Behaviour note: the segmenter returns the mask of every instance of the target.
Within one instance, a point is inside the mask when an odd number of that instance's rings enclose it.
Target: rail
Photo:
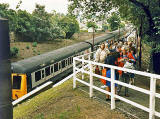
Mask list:
[[[155,109],[155,98],[160,98],[160,94],[158,93],[156,93],[156,80],[158,80],[160,79],[160,75],[153,74],[145,72],[134,70],[128,69],[110,65],[99,63],[95,62],[90,60],[90,57],[94,55],[91,53],[89,53],[84,55],[78,56],[73,58],[73,88],[76,88],[76,81],[77,81],[89,87],[89,96],[92,97],[93,97],[93,89],[94,89],[103,93],[111,96],[111,108],[112,110],[116,108],[115,100],[116,98],[120,100],[130,104],[145,111],[149,113],[149,119],[153,119],[156,117],[154,116],[160,117],[160,112],[157,112]],[[115,70],[120,70],[131,73],[137,74],[143,76],[150,77],[150,90],[144,89],[143,88],[132,85],[116,80],[115,79]],[[123,97],[116,94],[115,91],[115,83],[129,88],[149,95],[150,96],[149,103],[149,108],[139,104],[135,102]],[[95,77],[106,80],[111,82],[111,92],[109,92],[94,85],[93,84],[93,77]],[[103,67],[106,67],[111,69],[111,78],[103,77],[105,76],[98,75],[93,72],[93,66],[97,66],[96,65]],[[89,83],[84,80],[84,74],[88,74],[89,76]],[[83,80],[80,79],[76,76],[78,71],[82,73],[82,78]],[[78,61],[78,63],[81,63],[82,67],[83,68],[79,68],[76,66]],[[84,70],[86,69],[86,66],[88,66],[88,70]]]

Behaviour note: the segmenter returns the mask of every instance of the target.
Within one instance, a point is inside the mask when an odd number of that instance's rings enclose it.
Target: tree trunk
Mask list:
[[[156,29],[154,29],[155,25],[151,14],[151,11],[150,11],[148,6],[146,6],[142,3],[136,0],[129,0],[129,1],[138,7],[140,7],[144,12],[145,13],[148,20],[149,26],[149,32],[148,30],[147,34],[152,35],[155,33],[156,33]]]
[[[94,36],[95,38],[94,34],[95,36],[94,31],[94,26],[93,29],[93,52],[94,50]]]
[[[141,64],[142,52],[142,41],[141,43],[142,39],[142,28],[143,28],[142,24],[143,26],[142,19],[141,17],[141,24],[139,33],[140,39],[140,45],[139,58],[139,67],[141,70]]]

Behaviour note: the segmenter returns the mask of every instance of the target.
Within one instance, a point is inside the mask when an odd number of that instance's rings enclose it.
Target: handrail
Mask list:
[[[131,73],[136,73],[136,74],[145,76],[149,77],[153,77],[159,79],[160,79],[160,75],[150,73],[141,71],[134,70],[130,69],[124,68],[119,67],[106,64],[98,63],[93,61],[89,61],[84,59],[85,60],[79,59],[81,57],[74,57],[75,60],[82,62],[82,61],[88,63],[92,63],[94,65],[98,65],[104,67],[112,68],[118,70],[120,70]]]

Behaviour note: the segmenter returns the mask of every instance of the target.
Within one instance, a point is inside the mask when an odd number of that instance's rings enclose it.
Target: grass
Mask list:
[[[89,98],[89,96],[85,93],[77,89],[73,90],[72,87],[72,80],[70,80],[57,87],[53,88],[50,89],[42,93],[23,103],[18,105],[19,106],[14,107],[14,119],[63,119],[112,119],[125,119],[124,115],[118,112],[110,110],[110,106],[107,105],[99,102],[93,99]]]

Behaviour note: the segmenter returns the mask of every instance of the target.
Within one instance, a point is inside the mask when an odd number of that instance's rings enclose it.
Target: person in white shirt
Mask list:
[[[110,54],[109,47],[108,49],[108,44],[105,44],[105,50],[108,57],[108,54]]]
[[[95,61],[101,63],[105,63],[105,60],[107,56],[110,52],[108,48],[108,45],[105,46],[105,44],[103,42],[100,47],[97,51],[95,57]],[[96,65],[95,72],[99,72],[101,76],[102,71],[102,67],[100,65],[99,67],[97,66]],[[101,88],[106,88],[106,85],[102,85],[104,86],[101,86]]]
[[[100,63],[104,63],[105,59],[107,56],[109,52],[109,51],[106,47],[105,49],[105,44],[103,42],[100,47],[97,51],[96,54],[95,61]]]

